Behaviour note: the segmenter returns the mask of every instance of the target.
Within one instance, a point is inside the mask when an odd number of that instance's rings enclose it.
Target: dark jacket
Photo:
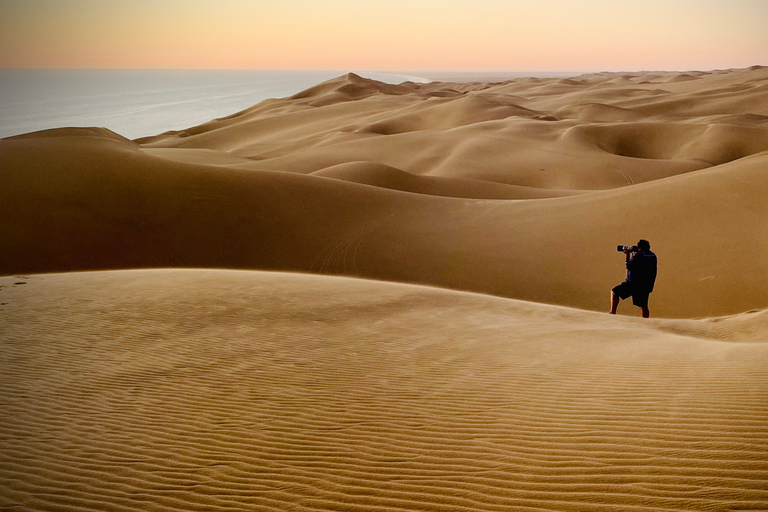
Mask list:
[[[654,286],[657,274],[657,258],[655,254],[650,251],[640,251],[634,254],[626,263],[627,272],[626,281],[630,283],[635,287],[641,290],[649,293],[653,291]]]

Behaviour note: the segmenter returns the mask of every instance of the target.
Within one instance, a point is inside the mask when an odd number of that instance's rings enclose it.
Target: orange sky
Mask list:
[[[768,0],[286,0],[0,0],[0,67],[131,68],[193,68],[383,70],[455,70],[562,71],[729,68],[768,63]]]

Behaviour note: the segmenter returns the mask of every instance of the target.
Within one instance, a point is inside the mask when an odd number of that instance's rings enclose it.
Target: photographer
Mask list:
[[[632,296],[634,305],[641,308],[643,318],[649,318],[650,314],[648,306],[649,295],[653,290],[657,273],[657,259],[655,254],[650,251],[650,243],[645,240],[639,240],[636,247],[618,246],[617,250],[625,252],[626,258],[626,280],[612,289],[611,296],[611,307],[610,314],[616,314],[619,301]]]

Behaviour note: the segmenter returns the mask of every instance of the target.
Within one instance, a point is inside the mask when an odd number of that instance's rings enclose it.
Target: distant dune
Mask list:
[[[0,424],[0,510],[505,510],[700,511],[768,510],[768,352],[768,67],[755,68],[699,72],[596,73],[570,78],[524,78],[494,83],[386,84],[351,74],[198,126],[131,141],[104,128],[56,128],[0,140],[0,384],[5,419]],[[610,288],[624,279],[624,257],[615,247],[641,238],[650,240],[660,268],[649,320],[606,315]],[[618,312],[638,316],[638,310],[625,301]]]
[[[597,74],[569,79],[520,79],[502,83],[442,83],[389,85],[352,74],[331,80],[284,100],[267,100],[245,111],[186,130],[133,141],[102,129],[58,129],[5,139],[0,144],[4,166],[0,226],[12,244],[0,254],[0,271],[7,273],[150,267],[214,267],[320,272],[426,284],[601,311],[605,309],[607,289],[623,279],[623,261],[614,246],[647,237],[661,259],[661,273],[653,301],[654,315],[668,317],[709,317],[768,307],[768,118],[768,68],[656,76]]]

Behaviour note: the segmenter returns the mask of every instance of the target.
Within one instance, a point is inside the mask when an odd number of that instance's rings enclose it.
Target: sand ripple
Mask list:
[[[4,510],[460,510],[531,511],[764,510],[768,508],[768,343],[742,343],[738,335],[765,315],[720,321],[643,321],[448,291],[341,278],[236,271],[144,270],[0,278],[0,404],[0,507]],[[716,322],[721,336],[704,336]]]

